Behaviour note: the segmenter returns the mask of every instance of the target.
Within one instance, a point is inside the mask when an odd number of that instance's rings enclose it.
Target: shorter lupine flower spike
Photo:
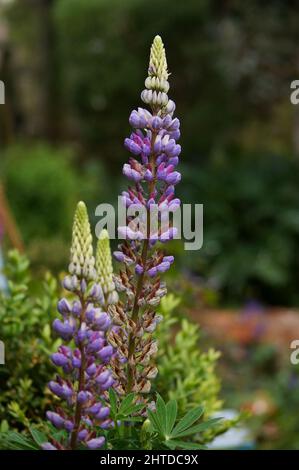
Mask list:
[[[71,261],[69,267],[69,272],[79,278],[83,278],[88,281],[96,279],[95,260],[93,255],[92,238],[86,205],[81,200],[77,206],[74,219],[72,236],[71,255]]]
[[[92,449],[101,448],[105,442],[104,436],[96,436],[94,429],[106,429],[114,425],[109,417],[110,410],[107,401],[107,390],[115,384],[109,364],[114,352],[112,346],[108,344],[106,336],[111,324],[110,316],[99,307],[105,302],[101,285],[97,282],[89,221],[85,204],[81,202],[77,207],[74,220],[71,252],[70,275],[62,281],[65,289],[72,292],[72,300],[60,299],[57,308],[62,318],[53,320],[53,330],[70,345],[61,345],[56,352],[51,355],[52,363],[61,369],[63,374],[56,376],[55,380],[50,381],[48,387],[55,396],[65,401],[66,406],[53,411],[47,411],[47,418],[55,428],[66,431],[66,437],[59,443],[55,441],[44,443],[41,447],[45,450],[73,450],[80,446]],[[111,277],[111,268],[108,268]]]
[[[107,230],[103,229],[100,234],[97,244],[96,257],[96,269],[99,283],[103,290],[106,305],[114,304],[118,302],[118,295],[115,289],[115,284],[113,280],[113,272],[112,259],[110,245],[109,235]]]

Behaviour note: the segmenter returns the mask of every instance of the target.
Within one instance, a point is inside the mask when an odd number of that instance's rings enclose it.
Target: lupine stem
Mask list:
[[[71,434],[70,445],[71,450],[75,450],[77,446],[77,439],[80,425],[82,416],[81,417],[82,411],[82,404],[78,400],[78,394],[77,397],[75,409],[74,428]],[[84,345],[80,345],[79,348],[81,355],[81,364],[79,370],[78,393],[84,390],[85,386],[85,366],[86,366],[85,362],[86,360],[85,356]],[[80,296],[80,300],[82,305],[82,311],[80,317],[80,328],[85,318],[86,306],[84,300],[82,296]]]
[[[130,393],[132,391],[134,372],[134,368],[132,367],[131,360],[134,355],[135,349],[135,340],[134,336],[131,332],[129,336],[128,347],[128,356],[127,379],[127,393]],[[139,297],[142,291],[144,278],[144,271],[138,279],[132,313],[131,318],[135,323],[138,318],[139,308],[138,303]],[[145,266],[147,260],[149,248],[150,230],[150,211],[151,210],[147,209],[147,236],[143,243],[142,254],[141,253],[142,264]],[[151,142],[151,157],[150,162],[152,171],[154,175],[154,179],[149,185],[149,193],[151,193],[155,185],[156,180],[155,171],[155,159],[153,150],[157,134],[156,132],[153,132]]]
[[[127,380],[127,393],[130,393],[132,391],[134,372],[134,368],[132,367],[131,360],[134,355],[135,351],[135,340],[134,336],[131,332],[129,336],[128,349],[128,357]],[[131,318],[135,323],[138,317],[139,309],[138,302],[140,294],[142,290],[144,277],[144,272],[139,277],[137,285],[136,292],[132,314]],[[146,239],[143,244],[142,256],[142,260],[145,265],[147,259],[148,249],[148,239]]]

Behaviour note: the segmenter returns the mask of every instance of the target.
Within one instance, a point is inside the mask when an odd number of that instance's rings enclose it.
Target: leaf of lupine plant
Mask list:
[[[144,418],[136,416],[137,417],[128,417],[127,416],[126,421],[131,422],[143,422],[144,420]]]
[[[109,398],[111,413],[114,417],[116,415],[117,411],[117,396],[115,390],[111,387],[109,390]]]
[[[149,408],[147,411],[148,417],[153,427],[154,431],[158,433],[161,436],[163,436],[163,430],[161,426],[160,422],[157,416],[157,413],[152,411]]]
[[[167,435],[167,419],[166,406],[164,401],[160,395],[158,393],[157,397],[156,408],[157,419],[159,420],[163,435]]]
[[[218,422],[221,418],[213,418],[211,419],[194,426],[192,426],[188,428],[184,431],[174,434],[176,438],[180,438],[192,435],[203,431],[209,428]]]
[[[29,430],[34,441],[36,443],[39,445],[43,444],[43,443],[47,442],[47,436],[43,433],[38,430],[38,429],[30,427]]]
[[[175,423],[177,415],[177,402],[174,400],[170,400],[166,405],[166,434],[169,435],[170,435]]]
[[[202,415],[204,410],[203,407],[199,406],[194,409],[189,411],[179,422],[175,427],[172,432],[171,434],[174,438],[175,437],[181,432],[182,432],[194,424]]]
[[[127,411],[132,405],[135,395],[134,393],[131,393],[127,395],[122,402],[118,411],[119,411],[119,414],[126,414]]]
[[[143,409],[144,408],[144,404],[140,404],[136,405],[133,404],[131,405],[125,409],[125,412],[121,413],[119,412],[117,416],[121,419],[122,417],[126,418],[130,415],[136,413],[137,413]]]
[[[17,432],[13,431],[8,431],[10,432],[4,433],[0,436],[0,440],[2,448],[4,448],[14,450],[39,450],[39,446],[34,442],[30,439],[24,436]]]

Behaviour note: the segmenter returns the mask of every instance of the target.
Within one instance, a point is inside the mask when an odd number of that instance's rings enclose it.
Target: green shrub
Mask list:
[[[9,282],[9,293],[0,292],[0,337],[5,346],[5,364],[0,369],[0,385],[1,389],[0,402],[0,427],[19,428],[27,427],[30,421],[34,422],[43,419],[46,404],[45,391],[46,385],[53,372],[48,358],[50,352],[58,346],[57,342],[52,339],[50,325],[55,312],[57,295],[57,284],[55,280],[50,274],[46,275],[45,280],[33,288],[40,292],[33,296],[29,270],[29,264],[26,257],[20,255],[15,251],[11,251],[8,257],[6,271]]]
[[[3,177],[8,198],[16,218],[21,228],[25,241],[29,241],[33,238],[48,238],[53,236],[53,232],[66,236],[69,232],[69,227],[72,221],[70,215],[76,202],[77,187],[79,183],[78,176],[71,166],[71,153],[64,150],[57,150],[44,144],[37,145],[16,145],[9,147],[4,154]]]

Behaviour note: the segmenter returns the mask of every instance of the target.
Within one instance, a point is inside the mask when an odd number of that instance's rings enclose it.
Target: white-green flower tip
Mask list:
[[[113,281],[113,271],[112,260],[109,235],[107,230],[103,229],[100,234],[98,240],[97,244],[96,257],[96,269],[97,273],[98,281],[102,288],[107,302],[107,304],[115,304],[118,300],[118,295],[115,289],[115,285]]]
[[[80,278],[83,278],[88,281],[96,279],[95,262],[93,253],[92,238],[89,220],[86,206],[84,202],[80,201],[77,206],[74,218],[72,235],[71,258],[69,268],[70,273]]]
[[[162,108],[166,106],[168,102],[168,98],[167,93],[169,90],[167,63],[164,45],[160,36],[158,34],[154,39],[151,48],[148,72],[148,76],[145,81],[145,85],[146,89],[142,92],[141,97],[144,102],[151,105],[153,107]]]
[[[150,54],[149,66],[148,73],[149,77],[154,77],[161,81],[168,79],[169,73],[168,75],[166,55],[164,45],[160,36],[156,35],[152,44]]]

